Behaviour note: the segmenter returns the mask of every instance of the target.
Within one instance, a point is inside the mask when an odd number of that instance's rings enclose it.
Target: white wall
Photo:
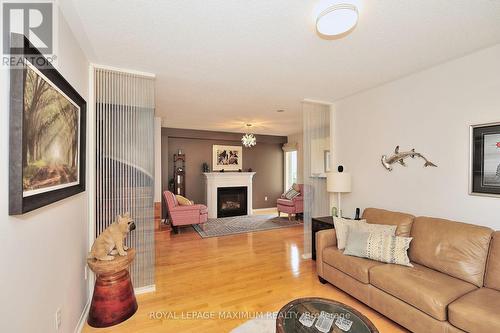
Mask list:
[[[469,125],[474,124],[500,121],[500,44],[493,47],[404,78],[335,103],[335,136],[332,141],[337,153],[335,159],[353,173],[353,192],[343,196],[344,212],[349,215],[354,214],[355,207],[378,207],[424,215],[447,218],[488,226],[500,230],[500,198],[477,197],[468,195],[469,137]],[[396,166],[391,174],[381,166],[380,159],[382,154],[392,154],[396,145],[400,145],[402,150],[414,148],[437,164],[438,168],[423,168],[424,161],[420,159],[410,160],[407,167]]]
[[[88,218],[87,209],[88,197],[86,192],[18,217],[8,217],[8,195],[9,101],[8,74],[6,68],[2,67],[0,85],[0,159],[2,163],[0,170],[0,293],[2,301],[0,305],[0,331],[21,333],[42,332],[55,332],[55,314],[57,307],[62,309],[62,326],[59,332],[73,332],[87,301],[87,289],[84,277],[85,258],[87,251]],[[86,58],[64,20],[60,14],[59,26],[58,70],[83,97],[88,102],[88,62]]]
[[[296,143],[297,145],[297,178],[299,183],[303,183],[303,153],[304,155],[303,148],[303,136],[302,132],[287,136],[287,139],[289,143]]]

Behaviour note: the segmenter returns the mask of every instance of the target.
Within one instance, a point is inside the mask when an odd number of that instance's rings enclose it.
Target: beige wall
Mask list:
[[[2,164],[0,171],[0,213],[1,217],[0,230],[0,291],[2,301],[0,305],[0,331],[22,333],[41,332],[73,332],[87,301],[87,284],[84,278],[85,259],[88,251],[88,198],[87,191],[21,216],[8,216],[8,181],[9,119],[9,75],[5,67],[1,65],[0,96],[1,105],[0,122],[1,130],[0,153]],[[59,17],[58,69],[64,78],[88,101],[88,62],[84,53],[61,15]],[[54,320],[57,307],[61,309],[62,323],[60,330],[56,331]]]
[[[352,193],[343,196],[343,206],[347,216],[353,215],[356,207],[364,208],[372,206],[408,212],[415,214],[448,218],[500,229],[500,198],[469,196],[468,191],[469,153],[469,125],[500,121],[500,44],[495,46],[415,74],[356,95],[336,103],[334,146],[338,154],[335,159],[352,173]],[[382,154],[391,154],[398,144],[402,151],[414,148],[437,164],[439,168],[423,168],[424,161],[420,159],[409,160],[407,168],[397,165],[391,173],[383,168],[380,161]]]
[[[167,188],[168,182],[173,176],[173,165],[172,156],[180,148],[186,155],[186,196],[198,203],[204,203],[205,179],[202,173],[202,165],[204,161],[211,165],[213,145],[241,145],[240,139],[243,134],[205,131],[170,129],[162,128],[162,177],[163,189]],[[255,173],[253,187],[253,204],[255,209],[275,207],[276,200],[283,192],[283,181],[284,160],[282,146],[286,141],[286,137],[257,135],[257,146],[250,148],[243,148],[243,167],[245,171],[251,167]]]

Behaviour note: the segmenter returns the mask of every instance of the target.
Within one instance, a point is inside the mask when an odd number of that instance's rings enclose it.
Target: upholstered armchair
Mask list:
[[[164,191],[164,197],[166,204],[168,213],[170,217],[172,226],[174,231],[178,232],[178,227],[186,225],[201,224],[206,222],[208,217],[208,211],[206,205],[196,204],[192,205],[184,206],[179,205],[175,196],[172,192],[168,191]]]
[[[290,200],[285,198],[281,198],[277,199],[277,203],[278,217],[282,212],[288,214],[289,221],[292,217],[290,216],[295,215],[296,219],[298,219],[298,214],[302,214],[304,209],[303,198],[303,192],[304,184],[298,184],[300,189],[300,195]]]

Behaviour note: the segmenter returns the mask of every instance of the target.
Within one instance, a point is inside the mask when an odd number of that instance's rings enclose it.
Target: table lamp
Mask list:
[[[338,203],[339,217],[342,217],[341,200],[341,193],[347,193],[351,192],[351,177],[350,173],[343,172],[343,166],[338,166],[338,172],[328,173],[327,176],[327,191],[333,193],[338,193]]]

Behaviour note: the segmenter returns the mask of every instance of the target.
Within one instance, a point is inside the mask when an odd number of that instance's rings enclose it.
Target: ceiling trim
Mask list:
[[[320,104],[328,106],[331,106],[335,104],[332,102],[319,100],[311,99],[306,98],[301,101],[303,103]]]
[[[132,74],[132,75],[141,76],[149,78],[156,78],[156,74],[152,73],[139,71],[127,69],[120,68],[111,66],[95,64],[96,63],[92,63],[90,64],[93,68],[97,69],[101,69],[105,70],[118,72]]]

